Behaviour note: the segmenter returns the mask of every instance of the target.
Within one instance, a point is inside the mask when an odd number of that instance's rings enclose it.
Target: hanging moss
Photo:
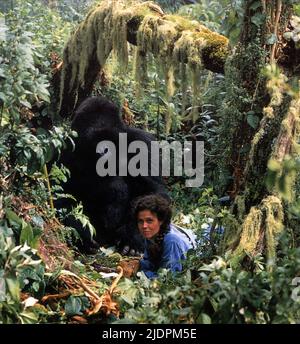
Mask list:
[[[300,93],[296,97],[291,103],[287,113],[283,121],[282,122],[280,130],[272,157],[273,158],[282,161],[286,154],[293,154],[298,153],[298,146],[299,148],[298,142],[300,131]],[[281,144],[284,139],[288,146]]]
[[[267,254],[268,264],[273,265],[275,261],[276,255],[276,248],[278,240],[279,235],[283,229],[283,224],[284,216],[283,207],[281,201],[278,197],[273,196],[269,196],[268,198],[263,201],[263,211],[265,211],[266,239]]]
[[[90,11],[86,18],[78,27],[67,43],[64,52],[64,62],[61,81],[60,94],[60,111],[63,116],[73,111],[78,95],[86,96],[91,90],[93,84],[100,70],[104,65],[113,48],[122,66],[126,66],[128,61],[127,40],[127,23],[135,16],[144,16],[152,11],[150,2],[141,3],[136,1],[114,1],[102,1],[100,5]]]
[[[282,72],[280,70],[276,65],[277,64],[271,64],[266,66],[266,74],[268,78],[266,85],[271,97],[271,102],[270,100],[269,107],[271,107],[278,106],[282,104],[284,94],[287,90],[288,86],[287,83],[288,79],[286,75]]]
[[[253,258],[256,254],[260,252],[259,246],[262,246],[262,240],[265,240],[266,252],[269,265],[272,265],[276,256],[276,246],[278,237],[283,228],[284,213],[281,201],[278,197],[271,195],[262,200],[260,205],[251,208],[243,223],[239,243],[236,249],[232,253],[231,263],[235,265],[241,261],[246,255]],[[265,237],[261,236],[265,233]]]
[[[186,64],[182,62],[180,62],[179,65],[179,71],[181,82],[181,88],[182,100],[182,104],[181,109],[183,115],[185,110],[186,109],[187,101],[187,92],[188,84],[187,79]]]
[[[139,98],[143,94],[143,90],[146,86],[146,84],[148,80],[147,65],[148,67],[148,58],[144,51],[143,51],[138,47],[135,48],[134,57],[134,67],[133,65],[134,73],[134,77],[136,84],[136,89],[137,97]]]
[[[289,166],[289,161],[293,161],[292,158],[299,155],[299,143],[298,143],[300,132],[300,95],[299,92],[295,99],[291,103],[286,115],[282,122],[278,137],[277,137],[271,157],[268,163],[268,168],[275,173],[274,190],[279,193],[286,201],[291,202],[294,200],[294,196],[293,187],[296,181],[296,175],[297,177],[296,169]]]
[[[117,59],[122,68],[126,71],[128,64],[128,53],[127,30],[127,22],[131,19],[132,15],[130,11],[125,8],[121,8],[117,7],[113,14],[112,22],[113,22],[112,32],[113,42],[113,49],[116,54]]]
[[[130,32],[130,41],[134,41],[130,25],[137,28],[136,36],[137,51],[135,64],[137,81],[143,84],[147,77],[147,56],[150,52],[157,60],[165,75],[167,87],[167,93],[170,98],[174,92],[174,71],[178,69],[179,63],[193,66],[193,71],[197,71],[201,65],[214,71],[221,72],[228,53],[228,39],[218,34],[212,32],[196,21],[190,21],[179,16],[166,16],[161,9],[151,1],[144,2],[136,1],[115,0],[111,1],[105,0],[90,12],[71,37],[66,45],[64,53],[64,62],[61,81],[60,96],[60,111],[62,115],[66,115],[72,111],[78,98],[87,97],[100,70],[104,65],[109,55],[113,51],[122,67],[126,69],[128,62],[128,32]]]
[[[165,20],[159,17],[151,15],[144,16],[144,18],[138,30],[137,37],[137,45],[141,52],[138,56],[141,60],[135,63],[135,68],[140,68],[144,71],[146,70],[147,58],[148,54],[152,53],[157,59],[159,67],[162,71],[166,84],[166,90],[168,102],[169,104],[171,102],[171,98],[175,92],[174,83],[174,66],[172,58],[174,45],[180,34],[176,28],[176,24]],[[165,114],[166,133],[169,133],[172,123],[172,116],[173,112],[169,106]],[[140,74],[139,70],[135,70],[135,75]],[[141,76],[139,81],[145,84],[145,80],[141,80]],[[142,76],[145,76],[143,72]]]
[[[249,159],[246,165],[245,170],[246,174],[248,172],[249,168],[255,164],[255,157],[256,149],[266,133],[266,128],[270,126],[272,122],[272,121],[276,120],[274,114],[274,109],[273,107],[269,105],[269,106],[263,108],[263,117],[260,123],[259,129],[258,130],[254,136],[251,143],[251,148],[249,154]]]

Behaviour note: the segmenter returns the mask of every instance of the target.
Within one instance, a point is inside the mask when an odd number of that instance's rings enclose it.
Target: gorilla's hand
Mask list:
[[[142,237],[138,232],[135,227],[131,224],[128,224],[118,228],[118,232],[120,240],[119,239],[118,246],[118,251],[123,255],[135,256],[139,256],[143,253],[144,249],[144,241]]]
[[[131,256],[137,256],[137,257],[141,255],[142,253],[142,251],[140,251],[137,249],[130,248],[130,246],[126,245],[123,247],[123,245],[120,245],[119,248],[120,248],[120,252],[122,255]]]

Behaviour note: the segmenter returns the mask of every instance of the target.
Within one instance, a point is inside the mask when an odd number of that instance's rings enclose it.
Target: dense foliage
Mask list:
[[[163,269],[158,279],[150,281],[141,273],[131,279],[122,279],[109,295],[104,293],[113,282],[96,271],[99,263],[115,272],[121,257],[110,248],[101,250],[96,257],[81,256],[72,245],[72,237],[77,234],[74,229],[65,227],[59,221],[66,213],[53,209],[53,198],[60,196],[59,181],[68,177],[68,171],[54,163],[67,142],[73,142],[74,133],[70,129],[69,122],[59,117],[57,107],[57,77],[65,43],[69,35],[95,2],[82,0],[53,2],[28,0],[1,3],[0,12],[0,281],[0,323],[84,322],[83,316],[90,312],[88,322],[149,323],[298,323],[300,318],[299,276],[300,272],[300,242],[299,223],[300,215],[299,184],[293,182],[300,171],[298,157],[289,157],[282,165],[270,164],[265,187],[277,192],[283,201],[287,217],[279,243],[276,263],[268,265],[260,252],[255,258],[246,256],[239,265],[233,265],[228,251],[224,254],[226,230],[236,219],[224,191],[225,186],[233,179],[229,171],[221,168],[226,150],[231,149],[227,133],[236,127],[228,128],[229,119],[244,117],[243,110],[237,108],[237,103],[247,107],[255,101],[245,92],[243,82],[238,83],[236,71],[231,65],[226,76],[203,70],[197,82],[198,96],[192,100],[192,75],[186,75],[186,94],[185,99],[179,84],[171,98],[166,94],[164,74],[153,58],[148,65],[149,80],[142,92],[135,80],[133,50],[130,48],[128,71],[124,73],[115,56],[111,55],[94,87],[93,94],[106,96],[121,106],[124,117],[128,116],[136,126],[149,130],[159,139],[205,141],[205,183],[199,188],[183,188],[185,177],[169,177],[167,183],[174,205],[174,222],[194,230],[198,237],[199,249],[189,255],[183,272],[174,275]],[[171,11],[201,23],[229,38],[232,46],[236,45],[240,32],[245,1],[157,1],[167,11]],[[259,65],[262,52],[254,47],[241,57],[244,65],[257,63],[257,72],[264,78],[268,77],[273,83],[270,87],[292,97],[297,93],[297,87],[282,86],[280,73],[275,69],[267,71]],[[255,105],[250,110],[245,120],[252,129],[258,128],[259,122]],[[289,36],[297,46],[299,39],[299,17]],[[80,204],[74,211],[84,224],[90,225]],[[49,295],[60,292],[66,296],[56,300],[45,301]],[[172,116],[171,132],[166,133],[166,113]],[[105,295],[104,309],[99,313],[99,295]],[[300,15],[299,5],[295,4],[295,15]],[[228,115],[227,128],[222,121]],[[250,147],[239,147],[246,150]]]

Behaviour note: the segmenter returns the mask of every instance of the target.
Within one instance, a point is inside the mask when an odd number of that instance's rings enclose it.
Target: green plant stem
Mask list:
[[[44,174],[46,179],[47,187],[49,194],[49,201],[51,209],[54,210],[54,206],[53,199],[52,195],[50,182],[49,177],[47,166],[45,163],[44,168]]]
[[[1,105],[0,116],[0,131],[2,127],[2,122],[3,114],[4,104]]]

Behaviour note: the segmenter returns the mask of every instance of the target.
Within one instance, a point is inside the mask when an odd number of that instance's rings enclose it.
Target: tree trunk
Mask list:
[[[283,56],[283,48],[286,44],[283,39],[283,34],[286,30],[292,11],[291,5],[278,1],[262,1],[258,7],[258,1],[245,1],[245,17],[240,42],[235,54],[227,65],[225,75],[228,85],[228,94],[225,100],[226,108],[222,115],[224,119],[222,134],[226,139],[221,143],[229,148],[225,155],[220,170],[229,169],[232,180],[227,187],[227,191],[233,200],[232,213],[237,220],[227,229],[223,251],[232,250],[232,262],[239,263],[245,256],[252,257],[261,253],[266,254],[269,263],[274,262],[277,238],[283,228],[284,216],[282,201],[275,190],[270,193],[266,187],[266,180],[269,158],[276,159],[280,165],[285,155],[292,153],[292,145],[298,133],[298,127],[300,108],[297,94],[292,102],[287,82],[289,73],[294,67],[282,62],[287,60]],[[281,66],[277,64],[281,60]]]

